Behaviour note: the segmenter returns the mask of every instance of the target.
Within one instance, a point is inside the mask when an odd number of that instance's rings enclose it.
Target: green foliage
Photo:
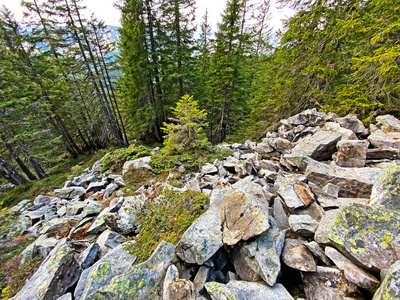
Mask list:
[[[162,128],[166,134],[164,144],[164,148],[160,151],[168,155],[178,155],[189,152],[193,152],[201,150],[206,150],[210,145],[204,132],[202,127],[207,126],[205,119],[207,115],[204,110],[199,110],[197,101],[192,99],[193,97],[186,94],[177,103],[175,108],[171,108],[173,113],[174,117],[170,118],[171,124],[164,123],[165,128]]]
[[[159,198],[152,200],[148,200],[136,215],[136,222],[140,231],[138,235],[132,239],[137,242],[127,249],[137,256],[142,261],[148,259],[151,254],[162,240],[175,244],[179,241],[181,237],[186,230],[206,209],[210,199],[202,193],[191,191],[187,191],[180,193],[166,188]]]
[[[111,169],[112,173],[113,172],[121,171],[124,163],[127,161],[132,160],[146,156],[150,155],[150,149],[144,145],[138,144],[132,144],[127,148],[121,148],[114,151],[110,154],[106,155],[103,162],[103,165],[100,170],[100,173],[103,173]]]
[[[149,170],[145,168],[140,168],[142,169],[137,169],[129,170],[123,175],[123,179],[125,183],[125,185],[124,189],[130,189],[135,192],[138,188],[147,183],[151,180],[155,178],[155,175]]]

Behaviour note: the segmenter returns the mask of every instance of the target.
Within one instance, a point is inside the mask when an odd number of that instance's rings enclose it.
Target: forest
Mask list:
[[[19,23],[5,6],[0,9],[0,138],[0,183],[19,185],[53,174],[56,167],[68,158],[74,158],[103,149],[126,147],[135,141],[151,145],[160,145],[169,129],[168,123],[176,123],[174,108],[182,97],[194,96],[195,112],[201,112],[203,144],[261,138],[268,129],[276,126],[277,120],[306,109],[315,107],[322,111],[356,115],[368,124],[378,114],[390,113],[399,118],[400,76],[400,2],[395,0],[280,0],[279,5],[292,7],[297,13],[285,22],[284,28],[276,33],[279,41],[273,40],[274,33],[269,23],[271,3],[267,0],[228,0],[215,32],[213,32],[206,12],[200,24],[195,24],[196,0],[123,0],[117,5],[121,12],[120,40],[117,45],[107,42],[107,26],[93,16],[88,17],[81,0],[23,0],[24,21]],[[197,119],[189,113],[188,120]]]

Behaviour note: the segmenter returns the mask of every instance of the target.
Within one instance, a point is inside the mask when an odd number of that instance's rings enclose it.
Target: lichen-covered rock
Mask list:
[[[81,272],[79,266],[74,257],[74,250],[68,243],[66,239],[62,239],[50,253],[46,260],[41,265],[39,268],[21,290],[17,293],[13,299],[17,300],[19,299],[23,300],[36,299],[53,299],[65,294],[66,291],[75,284],[79,277]]]
[[[379,281],[373,276],[354,264],[348,259],[335,249],[330,247],[325,247],[325,253],[341,271],[343,271],[344,275],[346,279],[354,284],[371,292],[374,293],[379,285]]]
[[[369,142],[365,140],[343,140],[338,142],[337,146],[338,150],[336,158],[336,165],[343,167],[353,167],[351,168],[360,167],[364,167],[366,160],[366,156]]]
[[[192,224],[183,235],[176,248],[176,254],[183,260],[188,263],[201,265],[215,254],[222,245],[222,236],[221,225],[220,208],[221,198],[213,202],[207,211],[192,223]],[[218,190],[213,190],[214,195]]]
[[[383,300],[396,299],[400,299],[400,261],[396,261],[389,269],[381,285],[374,295],[373,300]]]
[[[400,211],[400,166],[393,162],[386,166],[384,170],[380,175],[373,186],[371,196],[371,205],[381,205],[385,206],[389,210],[395,210]]]
[[[253,241],[249,243],[244,243],[242,246],[242,252],[245,256],[245,259],[249,267],[263,279],[269,286],[274,286],[275,284],[281,268],[280,258],[284,244],[285,238],[285,234],[276,229],[270,228]]]
[[[313,241],[306,243],[305,245],[312,254],[318,258],[327,265],[331,265],[331,263],[329,259],[325,254],[323,249],[322,248],[317,242]]]
[[[128,244],[124,244],[117,247],[104,256],[92,266],[83,271],[74,293],[74,299],[80,300],[87,299],[98,290],[109,283],[113,277],[124,274],[130,270],[136,261],[138,259],[133,255],[129,254],[124,248]]]
[[[393,245],[394,240],[400,235],[400,212],[388,210],[386,208],[377,206],[370,206],[359,204],[353,204],[340,208],[337,213],[335,220],[329,234],[329,239],[340,251],[353,260],[368,269],[379,270],[388,268],[396,259],[395,249],[399,245]]]
[[[223,233],[223,241],[225,244],[232,245],[236,244],[239,240],[247,240],[252,237],[259,235],[269,228],[268,215],[268,200],[257,198],[250,194],[240,189],[233,189],[227,192],[221,203],[221,221]]]
[[[305,293],[308,300],[335,299],[335,300],[354,299],[364,299],[359,291],[356,286],[346,280],[343,273],[339,270],[335,268],[318,266],[315,272],[301,272]]]
[[[333,209],[335,210],[330,210],[326,212],[324,216],[323,216],[315,233],[314,238],[315,241],[320,244],[331,244],[330,239],[329,240],[330,236],[331,227],[334,225],[337,214],[339,210],[337,209]]]
[[[275,183],[275,189],[280,197],[283,199],[287,207],[291,208],[289,209],[294,209],[306,206],[306,204],[298,194],[295,187],[297,185],[303,185],[299,181],[292,177],[285,177],[281,175],[278,175],[276,180]]]
[[[54,190],[55,196],[62,199],[70,200],[76,197],[81,197],[85,194],[86,190],[82,187],[68,187],[66,188],[58,189]]]
[[[176,257],[175,254],[175,245],[162,241],[147,261],[132,267],[129,271],[122,275],[117,276],[111,279],[107,284],[103,284],[101,288],[96,291],[87,298],[92,300],[103,299],[136,299],[140,300],[155,299],[162,297],[162,285],[168,268]]]
[[[258,283],[241,281],[230,281],[229,283],[225,284],[214,282],[210,282],[206,283],[206,288],[211,297],[212,300],[253,300],[257,299],[270,300],[293,300],[293,298],[286,290],[281,284],[276,284],[275,286],[271,287]]]
[[[312,254],[305,245],[306,242],[302,240],[293,239],[287,238],[289,239],[285,239],[285,243],[282,254],[282,259],[285,264],[290,267],[302,271],[311,272],[316,271],[316,262]]]
[[[309,136],[300,141],[292,150],[292,154],[303,154],[312,158],[319,161],[328,160],[330,159],[332,155],[336,150],[336,146],[337,142],[341,139],[341,135],[337,133],[329,131],[323,131],[321,130],[311,136]]]
[[[212,164],[208,163],[204,164],[201,168],[201,173],[202,175],[211,174],[216,174],[218,171],[217,167]]]
[[[140,158],[134,160],[126,161],[123,166],[122,175],[123,175],[130,170],[144,168],[148,169],[151,171],[152,171],[152,167],[149,165],[151,158],[152,157],[149,156]]]
[[[310,182],[320,187],[322,187],[329,183],[333,184],[339,187],[339,195],[342,197],[369,198],[371,193],[372,187],[382,170],[377,168],[344,168],[336,166],[332,166],[319,162],[313,161],[308,164],[305,175]]]
[[[196,298],[195,293],[194,286],[192,282],[186,279],[179,279],[179,273],[177,268],[172,264],[168,269],[164,280],[163,287],[163,291],[162,300],[195,300]]]

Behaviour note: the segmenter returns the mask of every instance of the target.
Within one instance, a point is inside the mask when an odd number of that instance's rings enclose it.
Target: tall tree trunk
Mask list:
[[[28,160],[35,172],[41,180],[47,177],[49,177],[48,176],[44,170],[36,160],[32,157],[27,149],[24,144],[20,140],[16,140],[16,142],[19,147],[24,154],[25,156]]]
[[[29,169],[26,165],[21,159],[17,153],[14,149],[9,143],[9,141],[7,137],[3,134],[0,134],[0,137],[4,144],[6,148],[14,159],[18,164],[23,172],[26,174],[30,181],[31,180],[36,180],[37,178]]]
[[[1,166],[8,177],[13,179],[14,180],[14,184],[19,185],[28,183],[27,179],[10,165],[0,154],[0,166]],[[3,178],[7,179],[6,177]]]
[[[180,98],[184,95],[183,81],[182,66],[182,59],[181,38],[180,17],[179,3],[178,0],[174,0],[174,8],[175,22],[176,44],[177,63],[178,67],[178,79]]]

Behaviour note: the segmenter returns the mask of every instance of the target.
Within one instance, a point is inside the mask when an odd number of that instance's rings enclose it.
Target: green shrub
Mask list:
[[[132,245],[128,246],[127,250],[138,257],[140,261],[144,261],[149,258],[151,254],[162,240],[175,244],[179,241],[181,237],[188,227],[208,208],[209,198],[200,192],[188,191],[181,193],[174,191],[170,189],[166,189],[159,198],[148,200],[136,215],[136,224],[139,229],[139,234],[132,239],[137,242]]]

